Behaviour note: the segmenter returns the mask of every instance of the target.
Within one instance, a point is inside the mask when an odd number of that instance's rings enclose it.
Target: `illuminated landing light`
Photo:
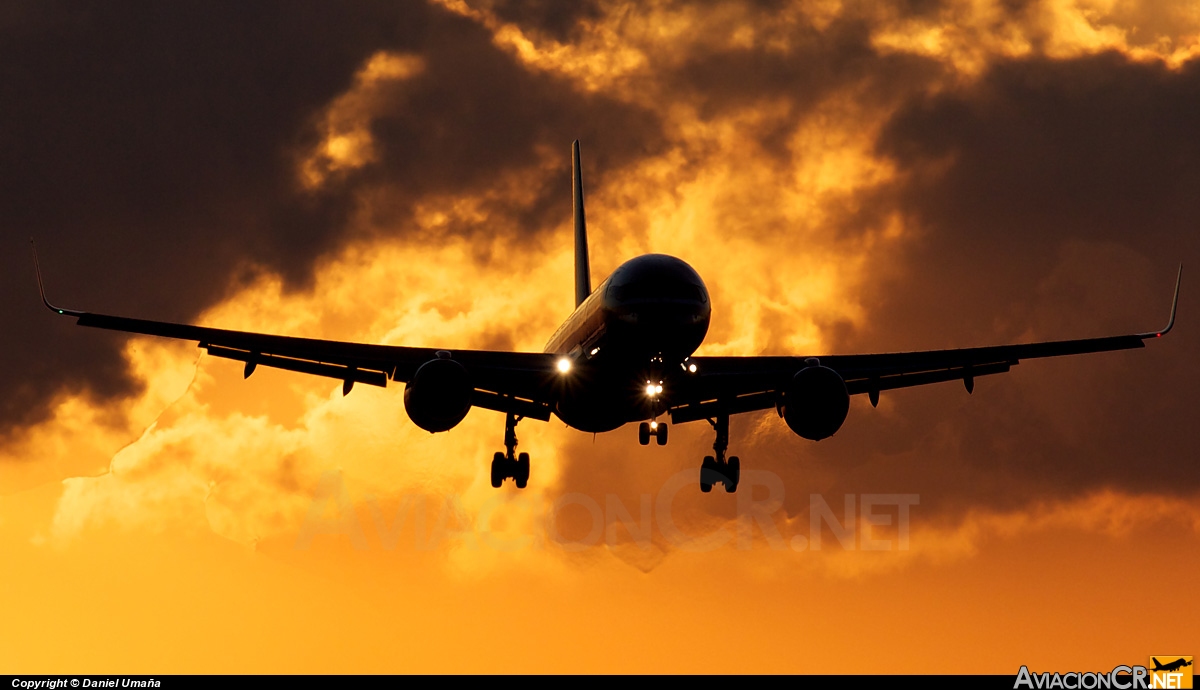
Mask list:
[[[648,383],[646,387],[646,394],[649,396],[653,396],[657,393],[655,384]]]
[[[661,394],[663,390],[663,389],[662,385],[657,385],[653,388],[655,388],[654,392],[657,394]]]
[[[654,421],[650,422],[650,428],[655,431],[658,427],[658,423],[657,421]]]
[[[696,373],[697,371],[697,367],[694,363],[688,365],[688,371],[692,373]]]
[[[591,350],[589,354],[591,355],[589,356],[595,356],[600,350],[599,346]]]
[[[564,374],[569,372],[572,368],[572,364],[570,360],[566,358],[560,358],[557,362],[557,368],[559,372]]]

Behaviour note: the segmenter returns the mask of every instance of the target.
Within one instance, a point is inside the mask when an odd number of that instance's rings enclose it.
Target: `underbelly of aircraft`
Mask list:
[[[554,409],[555,415],[570,427],[586,432],[597,433],[612,431],[631,421],[646,419],[652,412],[651,404],[646,395],[645,383],[636,376],[620,375],[598,376],[587,384],[574,387],[562,391]]]

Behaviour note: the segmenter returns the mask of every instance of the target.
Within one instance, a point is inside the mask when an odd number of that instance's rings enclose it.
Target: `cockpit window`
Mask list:
[[[704,302],[705,296],[699,286],[672,276],[665,276],[660,275],[639,277],[631,282],[623,284],[610,286],[609,292],[617,301],[624,301],[642,299],[674,299]]]

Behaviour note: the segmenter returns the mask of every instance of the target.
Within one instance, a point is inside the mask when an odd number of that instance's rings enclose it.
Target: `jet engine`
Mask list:
[[[849,406],[849,396],[844,380],[836,371],[824,366],[815,365],[805,367],[796,373],[784,392],[780,410],[788,426],[799,436],[816,441],[832,436],[842,425],[847,417]]]
[[[473,389],[466,370],[459,362],[447,358],[431,360],[420,366],[406,386],[404,393],[405,410],[412,421],[419,427],[432,433],[447,431],[461,422],[470,410]]]

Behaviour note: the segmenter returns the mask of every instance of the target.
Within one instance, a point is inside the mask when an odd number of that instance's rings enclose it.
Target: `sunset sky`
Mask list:
[[[1194,599],[1200,552],[1197,422],[1200,231],[1200,3],[1106,0],[753,1],[708,3],[433,0],[426,2],[113,2],[0,3],[0,613],[0,671],[11,673],[364,673],[469,672],[940,673],[1102,670],[1200,650]],[[1149,331],[1165,324],[1178,265],[1185,268],[1177,329],[1141,350],[1023,362],[1004,376],[884,393],[877,409],[859,395],[838,435],[816,444],[799,438],[771,411],[734,418],[730,443],[745,472],[739,493],[699,493],[696,474],[714,439],[704,422],[675,426],[666,448],[638,446],[635,425],[594,437],[555,421],[520,424],[520,449],[533,455],[529,488],[490,488],[487,463],[503,445],[503,415],[477,408],[451,433],[429,435],[407,420],[400,383],[342,394],[340,382],[263,368],[244,381],[240,363],[206,357],[193,344],[79,328],[39,304],[27,238],[36,237],[50,300],[80,310],[300,336],[397,345],[539,351],[573,306],[570,142],[581,140],[594,283],[637,254],[668,253],[688,261],[708,283],[714,313],[702,355],[813,355],[967,347]]]

